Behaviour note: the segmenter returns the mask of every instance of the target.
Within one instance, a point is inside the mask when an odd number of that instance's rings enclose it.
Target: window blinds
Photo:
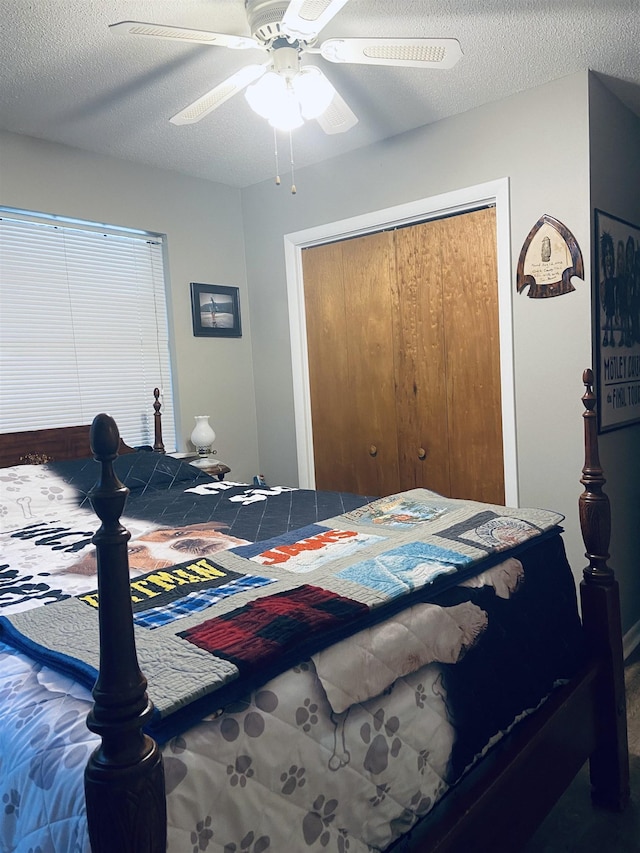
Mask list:
[[[0,222],[0,432],[90,423],[97,412],[109,412],[115,419],[123,439],[132,446],[153,444],[153,389],[158,386],[162,391],[163,437],[167,450],[175,450],[175,439],[162,241],[160,237],[50,223],[2,215]]]

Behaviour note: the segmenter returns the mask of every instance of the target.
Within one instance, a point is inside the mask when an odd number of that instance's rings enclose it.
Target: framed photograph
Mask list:
[[[640,226],[636,226],[599,210],[595,210],[595,262],[593,278],[595,290],[594,305],[596,305],[594,326],[596,339],[597,379],[597,405],[600,433],[640,422]]]
[[[193,330],[194,336],[221,337],[241,337],[241,325],[239,299],[239,288],[212,284],[206,284],[191,282],[191,291]]]

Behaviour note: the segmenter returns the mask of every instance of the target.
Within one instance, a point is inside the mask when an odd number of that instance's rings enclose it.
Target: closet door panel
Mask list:
[[[504,500],[504,485],[500,375],[495,208],[486,208],[439,221],[443,296],[443,321],[447,362],[447,392],[452,496],[502,504]]]
[[[306,249],[302,252],[309,365],[316,488],[380,496],[401,490],[397,454],[391,283],[394,272],[393,235],[387,232]]]
[[[353,432],[351,445],[354,449],[355,490],[360,494],[385,495],[400,491],[395,397],[392,283],[395,272],[393,232],[381,232],[342,242],[345,289],[344,293],[347,324],[346,342],[351,400]]]
[[[351,411],[351,396],[349,384],[347,351],[345,345],[348,329],[344,296],[344,280],[341,244],[335,243],[302,250],[309,373],[316,488],[323,490],[354,491],[354,483]]]
[[[402,490],[418,487],[428,488],[448,496],[451,490],[447,414],[446,356],[444,346],[442,281],[440,271],[440,250],[439,223],[434,221],[399,229],[395,233],[396,276],[393,289],[394,309],[392,313],[394,336],[396,347],[395,370],[398,429],[398,449]]]

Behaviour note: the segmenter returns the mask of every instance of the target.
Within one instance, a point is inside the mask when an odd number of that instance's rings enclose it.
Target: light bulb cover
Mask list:
[[[271,126],[279,130],[286,131],[295,129],[303,124],[303,120],[294,90],[285,77],[273,71],[269,71],[259,80],[247,88],[245,96],[252,109],[259,115],[268,120]]]
[[[277,130],[284,131],[288,131],[293,130],[302,126],[304,122],[299,105],[292,92],[285,98],[272,113],[268,120],[270,125]]]
[[[265,74],[256,82],[248,86],[245,92],[245,97],[253,111],[264,118],[269,119],[279,103],[286,97],[286,83],[285,79],[273,71],[270,71]]]
[[[199,456],[204,457],[210,453],[212,445],[216,436],[215,432],[208,422],[210,416],[206,415],[195,416],[195,426],[191,434],[190,438]]]
[[[314,66],[307,66],[300,71],[292,81],[293,90],[300,105],[302,114],[305,119],[314,119],[321,115],[329,106],[335,96],[335,89],[321,71]]]

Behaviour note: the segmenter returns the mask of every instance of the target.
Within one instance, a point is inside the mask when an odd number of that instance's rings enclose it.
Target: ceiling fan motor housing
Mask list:
[[[289,0],[245,0],[246,12],[252,36],[264,44],[268,45],[275,39],[282,36],[280,24],[289,5]]]

